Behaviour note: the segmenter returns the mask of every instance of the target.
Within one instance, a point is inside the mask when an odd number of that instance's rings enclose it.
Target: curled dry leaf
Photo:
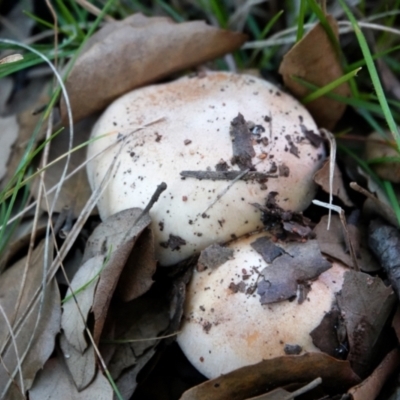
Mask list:
[[[284,57],[279,69],[285,84],[296,97],[301,98],[307,95],[310,91],[305,86],[295,81],[292,76],[298,77],[319,87],[322,87],[339,78],[343,75],[341,64],[336,50],[324,28],[319,22],[315,27],[308,32]],[[316,121],[318,125],[327,129],[332,130],[345,111],[346,105],[328,97],[323,96],[307,104],[306,106]],[[350,92],[349,85],[345,83],[332,90],[333,93],[343,96],[348,96]],[[328,15],[327,20],[336,38],[338,39],[338,30],[336,21],[332,16]]]
[[[333,190],[332,195],[336,196],[342,201],[344,205],[350,207],[355,206],[351,200],[348,195],[344,185],[341,172],[338,167],[336,163],[335,164],[333,179]],[[330,160],[328,159],[321,168],[322,169],[318,170],[314,176],[314,182],[320,186],[326,193],[330,193],[329,184],[329,166]]]
[[[346,241],[339,215],[332,215],[329,231],[327,228],[328,222],[328,216],[323,216],[318,224],[314,229],[321,252],[335,259],[340,261],[349,267],[353,265],[351,254],[347,249]],[[377,271],[381,268],[369,250],[367,240],[367,230],[365,224],[359,221],[355,226],[348,223],[347,227],[358,231],[359,235],[359,246],[352,246],[358,249],[357,253],[359,258],[357,258],[358,264],[361,270],[365,272],[373,272]],[[350,235],[351,240],[354,236]]]
[[[123,20],[107,24],[89,40],[84,51],[77,60],[66,82],[75,121],[102,109],[119,96],[137,87],[153,82],[174,72],[198,65],[239,48],[245,42],[246,36],[240,33],[230,32],[206,25],[203,21],[195,21],[180,23],[174,23],[169,18],[161,17],[148,18],[141,14],[135,14]],[[65,103],[61,101],[61,111],[64,121],[66,114]]]
[[[394,349],[387,355],[369,377],[359,384],[351,388],[348,392],[353,400],[375,400],[379,394],[383,386],[388,379],[397,371],[400,364],[400,354],[398,349]]]
[[[84,256],[83,262],[97,255],[107,256],[108,252],[111,250],[107,264],[100,274],[100,279],[97,285],[92,308],[94,315],[94,340],[98,343],[108,311],[109,304],[116,288],[122,272],[125,267],[132,269],[129,273],[130,279],[138,281],[133,287],[131,292],[127,292],[125,287],[123,292],[130,300],[138,297],[149,289],[153,282],[152,277],[155,271],[156,264],[153,257],[149,263],[139,263],[135,259],[135,264],[127,265],[127,263],[138,238],[151,222],[149,215],[138,208],[134,208],[121,211],[111,216],[98,226],[94,231],[88,240]],[[136,265],[140,265],[140,269],[136,269]],[[149,252],[145,252],[147,257]]]
[[[301,356],[293,356],[279,357],[238,369],[220,377],[203,383],[188,390],[181,396],[180,400],[221,400],[225,399],[240,400],[265,392],[265,387],[271,389],[294,382],[309,381],[317,377],[322,377],[322,386],[329,392],[338,393],[345,391],[352,385],[361,382],[359,378],[352,370],[348,361],[340,361],[322,353],[308,353]]]
[[[78,391],[61,358],[52,358],[46,363],[44,368],[40,373],[29,393],[30,400],[57,400],[61,399],[66,400],[112,400],[114,394],[113,390],[106,377],[99,372],[94,380],[89,387],[82,391]]]
[[[345,273],[343,286],[341,291],[337,296],[338,305],[346,327],[349,344],[349,354],[346,360],[350,361],[353,369],[356,373],[362,376],[369,372],[371,365],[371,360],[376,350],[375,345],[392,310],[396,300],[393,291],[390,287],[386,287],[379,277],[373,277],[364,273],[350,270]]]
[[[57,283],[53,280],[47,285],[42,307],[37,303],[28,316],[23,316],[26,311],[27,307],[31,305],[31,300],[34,294],[40,287],[42,283],[44,247],[43,240],[33,252],[31,262],[27,272],[27,276],[20,304],[16,310],[17,301],[27,258],[22,259],[8,269],[1,275],[0,284],[0,304],[13,328],[13,332],[15,336],[15,344],[18,350],[18,357],[21,363],[25,391],[31,387],[37,371],[41,369],[53,351],[56,336],[59,331],[61,314],[60,299]],[[14,345],[8,338],[9,332],[3,316],[1,314],[0,334],[1,354],[2,362],[0,366],[0,398],[25,399],[19,388],[20,382]],[[52,259],[52,246],[49,246],[48,258]],[[38,327],[35,328],[39,310],[40,310]],[[15,378],[10,386],[10,374]],[[33,334],[33,341],[29,343]],[[23,354],[28,351],[24,359]]]

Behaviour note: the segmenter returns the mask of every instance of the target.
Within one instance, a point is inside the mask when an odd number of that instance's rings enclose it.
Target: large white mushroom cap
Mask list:
[[[326,313],[330,312],[335,300],[335,293],[341,289],[346,268],[335,263],[315,280],[310,283],[310,290],[300,304],[297,298],[270,304],[261,304],[257,283],[264,268],[270,268],[260,255],[250,244],[266,234],[260,234],[246,238],[242,238],[227,247],[233,251],[231,259],[214,269],[207,269],[201,272],[195,271],[188,287],[182,329],[178,336],[178,343],[190,362],[204,375],[209,378],[214,378],[241,367],[257,363],[263,360],[286,355],[287,346],[295,346],[300,350],[299,354],[306,352],[321,352],[313,343],[310,333],[321,323]],[[285,247],[290,252],[291,247]]]
[[[324,152],[316,125],[307,111],[299,102],[270,83],[254,77],[223,72],[207,72],[206,74],[180,79],[171,83],[150,86],[133,91],[116,100],[103,114],[93,129],[92,137],[114,132],[106,138],[95,141],[89,145],[88,157],[101,154],[88,164],[89,181],[93,190],[99,186],[114,157],[118,153],[117,170],[97,204],[102,220],[125,208],[145,206],[160,183],[165,181],[168,187],[151,211],[157,256],[162,265],[171,265],[197,253],[213,242],[224,242],[252,231],[261,226],[260,213],[251,203],[264,205],[269,192],[276,192],[276,204],[286,210],[301,211],[307,207],[315,194],[313,176],[323,160]],[[228,180],[197,179],[192,177],[182,178],[181,171],[199,171],[225,174],[231,172]],[[261,179],[250,179],[252,175],[243,173],[249,165],[252,170],[270,175]],[[240,114],[245,118],[247,132],[237,132],[243,128],[238,117],[235,127],[230,123]],[[234,156],[234,149],[247,154],[245,162]],[[242,171],[242,178],[232,183],[232,176],[236,177]]]

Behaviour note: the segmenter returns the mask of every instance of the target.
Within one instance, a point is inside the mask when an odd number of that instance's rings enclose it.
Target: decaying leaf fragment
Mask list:
[[[322,25],[319,22],[315,27],[310,30],[284,57],[279,69],[285,84],[296,97],[301,98],[307,95],[311,91],[301,84],[295,81],[292,76],[298,77],[319,87],[322,87],[337,79],[343,75],[341,64],[337,53]],[[318,125],[331,131],[345,111],[346,105],[330,98],[323,96],[307,104],[306,106],[316,121]],[[350,92],[349,85],[345,83],[333,90],[333,93],[343,96],[348,96]],[[338,39],[338,30],[336,20],[331,16],[327,14],[327,20],[336,38]]]
[[[375,400],[379,394],[382,388],[385,383],[392,375],[398,368],[400,364],[400,355],[398,349],[394,349],[387,355],[374,371],[371,375],[362,382],[355,386],[351,388],[348,392],[351,396],[353,400]]]
[[[332,215],[329,231],[327,228],[328,222],[328,216],[323,216],[318,224],[314,229],[318,243],[322,253],[340,261],[351,268],[353,264],[351,255],[347,248],[347,242],[340,219],[339,215]],[[352,244],[357,250],[356,252],[358,256],[357,261],[361,270],[365,272],[371,272],[378,271],[381,267],[373,256],[368,248],[367,237],[367,230],[365,224],[361,222],[359,222],[352,226],[349,222],[347,227],[357,231],[359,235],[358,247],[356,242]],[[353,240],[354,236],[350,234],[350,239]]]
[[[269,266],[261,271],[261,275],[263,279],[258,282],[257,287],[257,292],[260,296],[260,300],[261,304],[267,304],[287,300],[296,296],[299,284],[307,285],[308,281],[316,279],[321,273],[327,270],[331,267],[331,263],[322,257],[317,240],[310,240],[305,243],[288,243],[280,256],[276,257]],[[254,249],[261,254],[258,247]]]
[[[207,268],[214,269],[226,262],[227,260],[232,258],[233,254],[233,250],[229,248],[224,247],[217,244],[212,244],[202,251],[201,251],[198,262],[197,267],[198,270],[201,271],[205,270]]]
[[[223,400],[227,399],[234,400],[241,400],[265,392],[266,386],[270,389],[294,382],[309,381],[318,377],[322,377],[322,386],[329,392],[338,393],[346,391],[349,386],[361,382],[359,378],[351,369],[348,361],[340,361],[322,353],[308,353],[301,356],[293,356],[279,357],[238,369],[220,377],[203,383],[188,390],[181,396],[180,400]]]
[[[28,315],[23,316],[31,305],[34,294],[42,285],[43,261],[45,247],[43,240],[33,252],[27,275],[22,297],[18,310],[16,307],[27,258],[23,258],[4,272],[0,278],[0,304],[7,318],[13,329],[19,360],[21,364],[24,386],[24,390],[30,389],[36,374],[43,366],[53,351],[56,336],[59,331],[61,314],[59,289],[54,279],[47,285],[42,307],[37,302]],[[20,392],[20,377],[17,364],[16,350],[9,337],[9,330],[2,314],[0,314],[0,342],[2,363],[0,365],[0,398],[17,399],[25,399],[25,394]],[[48,259],[52,261],[52,246],[49,246]],[[39,325],[35,325],[39,314]],[[13,378],[13,382],[10,381],[10,374]]]
[[[83,262],[95,256],[100,255],[106,256],[111,251],[107,264],[101,273],[94,297],[92,309],[94,316],[94,330],[93,335],[96,343],[98,343],[107,314],[110,302],[116,288],[122,272],[124,268],[130,269],[130,280],[137,280],[141,284],[135,284],[130,291],[124,290],[123,292],[126,299],[134,299],[147,291],[151,286],[153,282],[152,277],[155,271],[156,261],[153,253],[145,264],[137,262],[137,259],[127,264],[133,248],[143,231],[148,227],[151,222],[148,212],[143,214],[142,209],[134,208],[121,211],[111,216],[96,228],[88,240],[84,255]],[[140,268],[136,268],[139,264]]]
[[[113,100],[134,88],[148,84],[177,71],[192,67],[233,51],[243,44],[246,38],[244,34],[226,31],[207,25],[201,21],[186,22],[177,24],[168,18],[162,17],[149,18],[137,13],[121,21],[108,23],[89,40],[84,51],[77,60],[66,82],[75,122],[88,115],[105,107]],[[61,101],[61,111],[64,121],[66,116],[65,102]]]
[[[373,277],[364,273],[350,270],[345,273],[343,286],[341,291],[337,296],[338,305],[346,327],[349,344],[349,353],[347,360],[351,362],[352,367],[355,372],[361,376],[368,372],[371,368],[370,364],[371,358],[375,350],[374,346],[377,342],[379,336],[392,310],[396,300],[395,295],[391,287],[386,287],[379,277]]]

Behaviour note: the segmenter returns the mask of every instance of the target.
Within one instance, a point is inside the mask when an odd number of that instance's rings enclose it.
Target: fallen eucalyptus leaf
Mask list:
[[[92,36],[83,52],[76,61],[65,84],[69,94],[74,120],[77,121],[95,112],[103,109],[116,98],[133,89],[156,81],[171,74],[203,63],[233,51],[241,46],[247,38],[244,34],[223,30],[207,25],[202,21],[195,21],[176,23],[165,17],[149,17],[136,13],[121,21],[109,23]],[[66,121],[66,109],[63,99],[61,105],[62,118]]]
[[[377,399],[380,392],[383,386],[388,379],[397,371],[400,364],[400,354],[398,349],[394,349],[387,355],[369,377],[362,382],[355,386],[350,389],[347,393],[350,394],[353,400],[373,400]]]
[[[44,241],[42,241],[33,252],[29,266],[21,300],[17,310],[16,307],[27,257],[23,258],[4,272],[0,279],[0,304],[10,324],[14,327],[15,343],[11,343],[7,338],[9,334],[9,330],[2,314],[0,314],[0,339],[2,363],[0,365],[0,398],[19,399],[25,399],[25,395],[20,392],[20,381],[15,345],[18,352],[18,359],[21,363],[24,386],[25,391],[30,388],[37,372],[41,369],[54,350],[55,336],[59,333],[61,313],[59,289],[54,279],[47,285],[42,307],[38,302],[29,315],[22,317],[31,303],[32,297],[42,283],[44,248]],[[53,247],[49,245],[48,259],[52,260]],[[41,313],[36,327],[39,309]],[[14,382],[10,382],[10,373]],[[23,321],[17,326],[16,325],[19,320]],[[23,359],[23,354],[27,351],[26,355]]]
[[[309,93],[309,89],[294,80],[293,75],[319,87],[322,87],[337,79],[343,75],[343,73],[339,57],[335,48],[321,23],[318,23],[285,55],[280,66],[279,71],[283,78],[285,84],[297,98],[301,98],[305,96]],[[332,130],[345,111],[346,105],[326,96],[323,96],[305,105],[316,120],[318,125],[327,129]],[[349,96],[350,90],[347,81],[333,90],[333,93],[343,96]],[[335,20],[332,16],[328,15],[326,17],[329,24],[334,35],[338,40],[338,28]]]
[[[238,369],[220,377],[203,383],[188,390],[181,396],[180,400],[223,400],[227,399],[234,400],[242,400],[264,392],[266,387],[273,389],[292,382],[309,381],[321,376],[323,387],[332,392],[337,393],[347,390],[350,386],[360,382],[359,378],[352,370],[348,361],[340,361],[322,353],[308,353],[301,356],[286,356],[263,361],[259,363]]]
[[[95,256],[100,255],[105,256],[111,251],[106,267],[101,272],[99,281],[97,285],[92,308],[94,315],[94,327],[93,336],[96,343],[98,343],[106,318],[108,312],[108,308],[119,280],[137,240],[144,230],[148,227],[151,222],[149,215],[138,208],[124,210],[111,216],[98,226],[94,231],[88,240],[83,259],[83,262]],[[138,271],[137,279],[142,281],[134,286],[138,289],[134,293],[130,293],[131,298],[138,297],[151,287],[153,282],[151,277],[155,270],[155,265],[151,264],[150,270],[146,269],[144,274],[141,276],[142,270]],[[134,264],[131,268],[135,268]]]
[[[29,393],[31,400],[57,400],[61,399],[66,400],[112,400],[114,393],[112,387],[102,373],[98,372],[94,381],[84,390],[79,392],[69,374],[61,359],[57,358],[52,358],[46,363],[44,368],[40,373]]]
[[[318,224],[314,229],[318,243],[322,253],[340,261],[349,267],[353,265],[351,254],[347,249],[345,236],[343,231],[343,227],[337,214],[331,217],[331,222],[329,230],[327,229],[328,221],[328,216],[323,216]],[[359,258],[357,259],[360,269],[365,272],[373,272],[378,271],[381,267],[371,253],[368,247],[367,238],[367,228],[364,223],[359,222],[356,226],[360,234]],[[350,223],[346,226],[350,227]]]
[[[371,359],[375,350],[374,345],[376,344],[384,326],[395,304],[396,298],[391,287],[386,287],[379,277],[373,277],[364,273],[350,270],[345,273],[343,286],[341,291],[337,296],[338,305],[346,327],[348,339],[350,347],[347,360],[350,361],[353,369],[358,375],[362,376],[369,372],[371,365]]]

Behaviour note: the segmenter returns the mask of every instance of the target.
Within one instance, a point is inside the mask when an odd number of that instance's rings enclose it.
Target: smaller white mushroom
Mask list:
[[[150,212],[156,245],[156,255],[161,265],[171,265],[199,252],[214,242],[222,243],[261,228],[260,213],[252,203],[264,205],[269,194],[274,191],[276,204],[283,209],[298,212],[308,207],[317,189],[312,178],[323,162],[324,151],[317,127],[308,112],[297,100],[266,81],[250,76],[220,72],[208,73],[201,76],[186,77],[170,83],[142,88],[127,94],[114,102],[102,115],[93,130],[92,137],[112,132],[117,133],[89,144],[88,157],[100,155],[88,164],[88,176],[92,189],[97,189],[114,158],[118,153],[117,169],[97,205],[102,219],[126,208],[145,207],[158,184],[166,182],[167,188]]]
[[[265,233],[240,239],[221,251],[225,253],[226,257],[222,264],[214,268],[209,266],[201,272],[195,271],[188,288],[182,329],[178,337],[178,343],[190,362],[206,377],[213,378],[244,366],[254,364],[263,360],[286,355],[289,349],[295,349],[296,354],[307,352],[321,352],[314,344],[310,334],[321,322],[326,313],[330,311],[335,300],[335,293],[341,289],[346,268],[335,262],[330,268],[319,252],[314,263],[319,264],[318,257],[322,258],[321,267],[325,271],[314,280],[304,281],[310,285],[304,294],[300,289],[301,285],[295,288],[294,297],[290,297],[290,276],[277,277],[271,276],[270,282],[264,278],[265,273],[271,266],[266,263],[255,244],[266,237]],[[309,268],[310,260],[306,263],[304,259],[310,254],[301,255],[301,244],[280,244],[276,250],[282,249],[300,260],[298,270]],[[278,289],[273,293],[261,293],[260,284],[263,280],[267,285],[269,290]],[[269,303],[268,299],[274,301],[274,295],[279,297],[283,292],[289,300]],[[279,268],[285,267],[285,259]],[[281,257],[289,256],[286,252]],[[309,246],[305,252],[310,252]]]

